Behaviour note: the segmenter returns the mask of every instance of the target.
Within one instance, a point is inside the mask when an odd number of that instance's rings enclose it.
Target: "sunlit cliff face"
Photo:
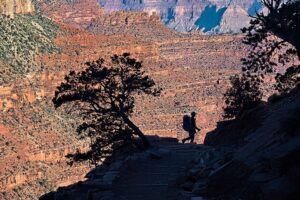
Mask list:
[[[32,0],[0,0],[0,13],[12,17],[16,14],[25,14],[34,12],[34,7],[31,1]]]
[[[107,13],[123,10],[138,11],[142,11],[146,12],[150,15],[154,13],[158,14],[165,25],[180,32],[190,32],[194,30],[200,30],[205,33],[236,33],[240,32],[240,29],[249,24],[250,19],[248,15],[253,15],[257,11],[261,9],[259,4],[260,0],[129,0],[125,1],[117,0],[98,0],[98,1]]]

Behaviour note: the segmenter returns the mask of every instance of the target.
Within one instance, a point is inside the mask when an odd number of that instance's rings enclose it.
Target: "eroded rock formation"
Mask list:
[[[243,24],[249,24],[250,20],[248,13],[242,7],[236,3],[231,3],[223,15],[220,25],[220,29],[219,31],[223,33],[236,33],[240,32],[241,27],[242,29]]]
[[[215,199],[276,199],[280,200],[289,199],[299,199],[300,195],[299,189],[300,183],[300,175],[299,171],[300,165],[299,152],[300,146],[299,127],[300,92],[299,88],[295,88],[290,94],[280,96],[276,101],[272,100],[252,110],[248,110],[241,118],[231,121],[220,122],[218,128],[207,136],[206,141],[206,145],[214,145],[214,150],[201,153],[196,157],[194,166],[190,169],[182,187],[188,185],[185,190],[193,192],[197,196],[207,197]],[[217,151],[215,150],[223,146],[223,151]]]
[[[160,21],[159,16],[154,13],[150,15],[145,12],[133,12],[121,11],[119,12],[113,12],[107,15],[105,15],[94,20],[92,22],[87,29],[92,32],[97,34],[110,35],[116,34],[121,35],[119,34],[126,35],[131,35],[135,37],[138,37],[143,40],[150,41],[165,39],[170,37],[175,38],[181,35],[173,30],[169,29]]]
[[[72,2],[73,1],[66,1],[62,0],[56,1],[49,1],[51,2],[41,0],[40,2],[39,0],[37,5],[42,13],[46,15],[52,19],[58,22],[66,23],[78,28],[85,28],[90,24],[92,20],[98,18],[98,17],[103,15],[104,12],[100,5],[97,2],[97,0],[80,0]]]

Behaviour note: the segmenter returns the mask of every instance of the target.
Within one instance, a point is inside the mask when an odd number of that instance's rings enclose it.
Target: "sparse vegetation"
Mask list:
[[[299,76],[300,66],[293,64],[300,59],[300,41],[297,35],[300,35],[300,1],[269,0],[261,1],[268,10],[267,14],[263,12],[259,14],[252,19],[248,28],[244,28],[243,31],[246,35],[243,42],[251,47],[251,49],[247,57],[242,59],[243,63],[243,73],[241,77],[233,76],[231,80],[232,87],[224,94],[226,106],[224,109],[224,118],[230,118],[237,117],[246,109],[257,105],[262,96],[262,92],[264,88],[263,82],[266,75],[273,75],[283,67],[287,70],[283,73],[278,73],[275,77],[276,82],[275,89],[280,93],[288,93],[299,84],[300,80]]]
[[[13,19],[8,17],[4,15],[0,15],[0,59],[5,64],[11,67],[11,73],[22,74],[26,73],[35,69],[35,56],[39,53],[46,53],[57,52],[59,49],[54,45],[53,40],[56,36],[60,29],[50,20],[46,18],[39,15],[16,15]],[[0,71],[5,73],[10,70],[7,69],[6,72],[2,70]],[[0,80],[2,82],[4,80]]]
[[[243,59],[244,66],[243,70],[249,72],[257,74],[263,79],[264,75],[277,73],[276,79],[277,81],[276,88],[280,93],[284,92],[288,92],[296,86],[299,82],[299,66],[295,65],[300,57],[300,40],[298,36],[300,33],[300,1],[271,0],[263,0],[262,2],[269,12],[263,12],[257,15],[250,23],[251,24],[248,28],[244,28],[243,32],[247,34],[243,42],[251,46],[251,50],[247,58]],[[286,72],[279,72],[282,68],[287,69]]]
[[[36,181],[38,185],[39,185],[44,188],[45,188],[45,192],[49,192],[53,190],[54,190],[54,186],[50,183],[49,182],[47,178],[42,178],[40,179],[39,179]]]

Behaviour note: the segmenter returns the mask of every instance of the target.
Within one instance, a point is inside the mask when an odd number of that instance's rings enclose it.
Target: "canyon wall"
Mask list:
[[[13,17],[16,14],[25,14],[34,12],[34,7],[32,3],[32,0],[0,0],[0,13],[6,15]]]
[[[149,0],[139,1],[133,0],[129,1],[113,0],[99,0],[99,2],[105,10],[109,13],[122,10],[137,11],[143,11],[151,14],[155,13],[159,15],[161,19],[167,26],[180,32],[190,32],[194,30],[200,30],[206,33],[236,33],[240,32],[240,29],[248,25],[250,19],[247,15],[254,15],[255,11],[259,11],[261,8],[259,0],[223,0],[219,1],[213,0],[190,0],[192,1],[180,0],[177,1],[173,0]],[[235,9],[235,12],[232,12],[232,5],[238,6],[238,9]]]
[[[48,6],[41,1],[39,5],[45,15],[53,19],[57,24],[47,28],[55,27],[56,34],[43,40],[55,47],[56,51],[38,51],[28,65],[30,70],[21,70],[16,79],[9,80],[10,74],[17,74],[13,66],[8,63],[1,65],[11,69],[8,73],[1,73],[0,78],[7,81],[0,88],[0,178],[1,186],[0,199],[17,199],[20,195],[26,199],[33,199],[49,190],[54,189],[61,184],[68,182],[83,179],[82,175],[90,169],[89,164],[77,164],[71,167],[67,165],[65,155],[72,152],[85,150],[88,141],[79,140],[76,134],[76,127],[81,120],[81,116],[73,115],[62,109],[55,109],[51,101],[56,87],[62,82],[65,75],[71,70],[82,70],[86,66],[82,63],[102,57],[108,60],[111,55],[129,52],[137,59],[143,61],[144,69],[163,90],[162,96],[156,98],[141,96],[137,97],[135,114],[132,118],[139,127],[147,134],[181,139],[187,135],[181,128],[182,115],[194,111],[198,112],[197,122],[202,131],[197,136],[197,142],[201,143],[205,134],[213,129],[221,118],[223,105],[222,94],[228,86],[228,77],[238,71],[245,47],[241,43],[241,36],[204,36],[197,34],[182,34],[166,28],[155,13],[127,12],[113,12],[109,14],[103,14],[102,10],[94,0],[89,0],[86,8],[81,8],[85,5],[82,0],[74,3],[58,2]],[[42,29],[35,24],[41,18],[25,18],[33,25],[30,29]],[[147,1],[150,10],[158,1]],[[26,28],[21,35],[31,35]],[[110,1],[115,2],[114,6],[118,7],[118,1]],[[38,33],[44,36],[44,31]],[[130,1],[134,4],[138,1]]]
[[[232,3],[232,4],[228,6],[228,7],[224,13],[220,23],[220,27],[219,31],[222,33],[236,33],[240,32],[241,26],[241,22],[246,23],[244,24],[249,24],[250,20],[248,13],[244,10],[242,6],[241,6],[236,3]]]
[[[207,0],[202,1],[198,0],[187,1],[183,0],[174,1],[176,0],[146,0],[142,1],[132,0],[128,1],[114,0],[98,0],[99,5],[99,6],[95,3],[97,0],[81,0],[74,2],[62,1],[51,1],[37,0],[37,6],[42,12],[46,12],[52,19],[68,23],[82,27],[87,27],[91,21],[91,20],[104,13],[104,10],[109,13],[123,10],[145,12],[151,15],[155,13],[159,16],[163,23],[169,27],[180,32],[190,32],[195,30],[199,30],[206,33],[236,33],[240,32],[240,29],[248,25],[250,19],[247,15],[254,15],[255,11],[259,11],[261,7],[258,0],[221,0],[223,1]],[[0,6],[0,13],[13,17],[16,14],[21,14],[32,13],[35,9],[32,0],[2,0]]]
[[[104,12],[100,5],[97,2],[97,0],[78,0],[73,2],[71,1],[66,1],[62,0],[56,1],[50,1],[39,0],[37,6],[41,12],[57,22],[64,23],[71,25],[78,28],[86,28],[91,22],[93,20],[104,14]]]

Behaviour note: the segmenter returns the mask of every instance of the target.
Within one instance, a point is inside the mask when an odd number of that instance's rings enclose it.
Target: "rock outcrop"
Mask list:
[[[300,147],[300,134],[299,118],[300,103],[299,99],[300,93],[300,89],[296,88],[291,94],[280,97],[274,98],[266,104],[245,113],[243,117],[234,121],[229,121],[221,125],[213,132],[207,135],[206,143],[214,145],[218,148],[223,145],[225,154],[214,150],[209,153],[201,154],[197,157],[196,163],[187,176],[187,181],[193,180],[189,190],[200,196],[221,199],[276,199],[280,200],[291,199],[300,199],[300,193],[298,189],[300,185],[300,175],[299,171],[300,167],[299,153]],[[224,139],[227,135],[232,141]],[[230,136],[234,133],[235,137]]]
[[[241,6],[236,3],[231,3],[223,15],[222,19],[220,23],[220,28],[219,32],[224,33],[236,33],[240,32],[242,27],[246,25],[244,24],[249,24],[250,20],[249,15]]]
[[[164,39],[171,37],[173,38],[180,37],[180,35],[174,31],[169,29],[160,21],[159,16],[154,13],[150,15],[146,12],[126,11],[120,11],[116,12],[113,12],[107,15],[105,15],[94,20],[91,23],[87,28],[88,31],[98,34],[105,35],[111,35],[115,34],[122,35],[130,35],[135,37],[139,37],[141,39],[146,41],[150,41]]]
[[[81,28],[86,28],[90,24],[92,20],[102,16],[104,12],[100,5],[98,4],[97,0],[87,0],[69,1],[59,0],[57,1],[38,1],[37,5],[41,12],[52,19],[57,22],[68,24],[74,27]]]

